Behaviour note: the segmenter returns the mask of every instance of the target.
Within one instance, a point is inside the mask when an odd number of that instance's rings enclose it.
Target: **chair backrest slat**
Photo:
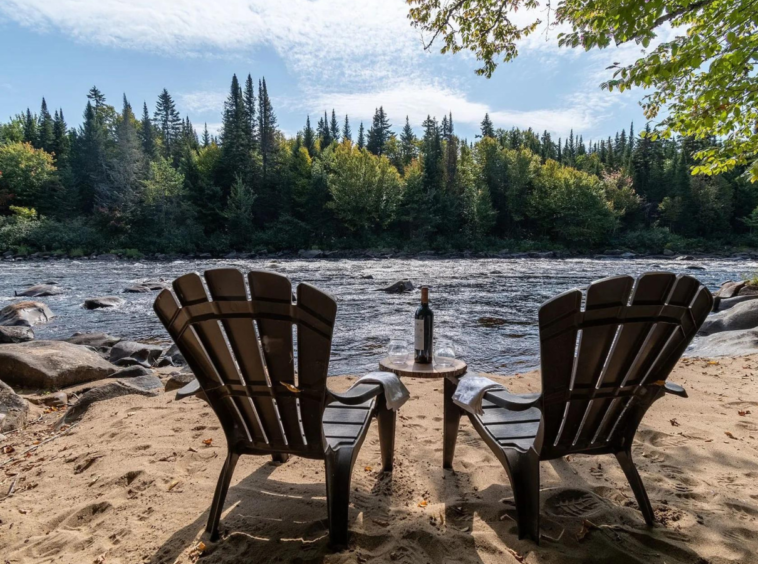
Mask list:
[[[274,394],[283,388],[285,384],[296,387],[293,339],[293,325],[291,319],[270,319],[257,319],[257,323],[265,364]],[[285,277],[276,273],[260,271],[251,271],[248,275],[252,300],[256,311],[271,312],[282,312],[292,306],[292,289],[290,281]],[[291,448],[302,448],[305,444],[302,434],[299,411],[296,399],[291,397],[285,398],[281,397],[276,399],[276,405],[279,412],[286,439]]]
[[[221,320],[245,384],[268,387],[261,349],[253,319],[249,318],[225,319]],[[206,282],[213,301],[248,301],[244,275],[238,269],[216,269],[205,272]],[[271,398],[261,397],[253,397],[249,399],[253,405],[267,441],[272,447],[284,447],[288,444],[283,435],[278,411]]]
[[[192,327],[223,384],[237,384],[241,383],[240,375],[218,321],[214,319],[195,323]],[[183,307],[206,303],[210,301],[201,278],[195,273],[180,277],[173,282],[174,291],[180,303]],[[241,428],[252,441],[264,441],[264,435],[259,424],[253,407],[242,398],[231,398],[231,402],[240,422]]]
[[[167,289],[156,298],[155,310],[189,364],[219,417],[230,441],[243,442],[254,448],[284,452],[323,456],[323,437],[321,421],[324,405],[332,331],[336,314],[336,303],[331,297],[308,285],[298,287],[298,303],[293,305],[291,284],[287,278],[273,273],[254,271],[248,275],[251,295],[248,299],[244,276],[237,269],[219,269],[205,272],[207,292],[199,275],[190,274],[177,279],[173,286],[176,297]],[[292,333],[296,325],[298,336],[298,372],[295,371],[295,353]]]
[[[647,405],[641,397],[652,398],[653,387],[661,386],[708,314],[712,303],[711,293],[692,277],[663,273],[649,273],[641,276],[635,285],[631,277],[615,277],[598,281],[588,287],[585,308],[581,310],[581,294],[577,291],[568,292],[544,304],[540,311],[541,360],[544,404],[543,419],[535,447],[547,458],[569,453],[606,447],[611,443],[633,435]]]

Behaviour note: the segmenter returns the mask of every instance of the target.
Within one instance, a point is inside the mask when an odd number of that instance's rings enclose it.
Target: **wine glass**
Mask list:
[[[399,366],[405,366],[407,362],[407,346],[405,341],[401,339],[391,339],[388,348],[389,354],[392,364]]]
[[[435,344],[435,364],[442,367],[449,367],[453,365],[453,361],[455,358],[455,349],[451,340],[444,339],[438,339]]]

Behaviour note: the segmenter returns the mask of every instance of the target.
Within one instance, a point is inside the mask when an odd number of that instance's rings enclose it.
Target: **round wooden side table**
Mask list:
[[[434,378],[444,378],[447,376],[460,376],[466,373],[467,369],[467,364],[459,359],[448,359],[452,366],[441,366],[437,363],[423,364],[414,363],[412,359],[406,360],[404,366],[396,364],[390,357],[385,357],[378,363],[381,371],[392,372],[401,377]]]

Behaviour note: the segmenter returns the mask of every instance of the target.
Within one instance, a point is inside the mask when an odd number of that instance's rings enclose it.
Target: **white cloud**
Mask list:
[[[227,93],[223,91],[194,91],[178,94],[178,103],[181,109],[186,111],[195,113],[214,112],[221,112]]]
[[[0,0],[0,13],[10,20],[38,30],[57,29],[81,41],[121,48],[156,51],[172,55],[195,55],[209,51],[237,53],[261,47],[272,47],[291,69],[310,78],[323,77],[357,82],[387,78],[402,65],[420,54],[420,41],[405,18],[407,6],[402,0],[293,0],[286,1],[256,0],[226,0],[219,2],[204,0],[105,0],[86,2],[79,0]]]
[[[310,108],[312,116],[320,115],[324,107],[335,107],[350,115],[354,130],[361,119],[367,127],[377,106],[383,106],[396,130],[403,126],[406,114],[412,125],[418,127],[428,114],[440,119],[451,111],[455,123],[478,127],[485,114],[489,114],[495,126],[506,128],[514,127],[525,128],[531,127],[538,131],[547,130],[558,135],[567,135],[572,128],[576,131],[588,131],[596,126],[609,105],[593,101],[593,97],[568,97],[566,103],[557,108],[521,111],[498,109],[480,102],[471,101],[465,93],[442,86],[411,81],[401,81],[387,87],[367,92],[353,93],[326,93],[315,98]]]

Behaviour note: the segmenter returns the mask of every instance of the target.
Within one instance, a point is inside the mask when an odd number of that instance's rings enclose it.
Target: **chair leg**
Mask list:
[[[646,523],[649,526],[653,526],[655,522],[654,512],[648,497],[646,490],[636,467],[632,459],[631,448],[614,453],[630,484]]]
[[[525,453],[510,449],[506,449],[505,454],[509,466],[508,471],[512,486],[516,508],[519,540],[528,537],[538,544],[540,539],[540,488],[539,457],[532,449]]]
[[[393,468],[393,461],[396,425],[396,412],[387,408],[384,400],[380,398],[377,410],[377,417],[383,472],[391,472]]]
[[[276,453],[272,455],[272,460],[273,462],[286,463],[289,459],[290,455],[285,453]]]
[[[349,535],[348,530],[348,518],[350,489],[353,460],[353,449],[348,447],[342,447],[327,453],[325,461],[326,472],[327,497],[330,545],[339,547],[347,545]]]
[[[214,495],[206,530],[210,536],[210,540],[214,541],[218,539],[218,527],[224,503],[235,467],[239,458],[239,454],[229,451],[220,475]]]
[[[443,468],[451,470],[455,451],[457,438],[461,416],[461,411],[459,407],[453,403],[452,399],[456,386],[446,378],[444,380],[444,405],[443,454]]]

